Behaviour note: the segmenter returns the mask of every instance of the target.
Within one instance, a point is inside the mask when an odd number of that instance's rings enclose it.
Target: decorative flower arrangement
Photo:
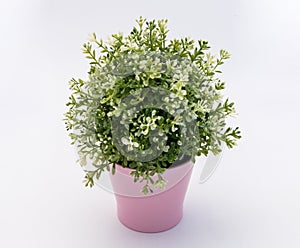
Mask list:
[[[65,116],[66,126],[73,143],[78,148],[79,162],[86,170],[85,185],[91,187],[105,169],[114,173],[116,164],[133,169],[131,173],[134,181],[141,181],[145,183],[141,190],[145,194],[152,191],[154,186],[164,188],[166,182],[163,178],[163,174],[166,169],[188,160],[194,161],[196,156],[206,155],[210,152],[217,154],[221,151],[222,141],[230,148],[235,146],[237,140],[241,138],[239,128],[226,126],[226,119],[235,113],[234,103],[223,97],[221,93],[226,84],[217,76],[222,72],[218,69],[231,54],[222,49],[217,57],[210,54],[208,42],[203,40],[195,41],[189,38],[167,40],[167,20],[147,21],[141,17],[129,35],[125,36],[121,33],[115,34],[106,42],[97,38],[95,34],[91,36],[88,42],[83,45],[83,52],[90,61],[89,79],[73,79],[69,82],[72,93],[67,104],[69,109]],[[92,168],[86,168],[88,159],[92,163]],[[152,179],[155,174],[157,179]]]

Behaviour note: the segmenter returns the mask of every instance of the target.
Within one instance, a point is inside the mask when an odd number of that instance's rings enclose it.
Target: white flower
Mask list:
[[[124,137],[123,138],[122,136],[121,141],[124,145],[127,145],[129,151],[131,151],[135,148],[139,147],[139,144],[137,142],[133,142],[131,137],[128,138],[130,139],[128,139]]]
[[[168,152],[168,151],[170,147],[169,146],[165,146],[163,149],[164,152]]]
[[[145,60],[141,60],[143,61],[140,61],[139,67],[141,70],[145,70],[147,63],[147,61]]]

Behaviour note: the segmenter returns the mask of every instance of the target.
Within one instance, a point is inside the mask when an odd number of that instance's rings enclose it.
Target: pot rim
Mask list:
[[[194,164],[190,159],[188,160],[187,160],[177,165],[166,168],[166,170],[174,170],[180,168],[182,168],[182,166],[187,166],[191,164],[194,165]],[[127,174],[131,172],[136,170],[136,169],[125,167],[124,167],[121,165],[117,163],[114,165],[118,166],[118,172],[122,173],[123,174]]]

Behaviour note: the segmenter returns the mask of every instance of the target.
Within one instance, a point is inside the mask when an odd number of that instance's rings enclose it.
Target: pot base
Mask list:
[[[159,228],[147,228],[143,227],[143,228],[135,226],[131,226],[130,223],[123,222],[123,221],[118,214],[118,219],[121,223],[122,224],[127,228],[137,232],[146,233],[157,233],[167,231],[171,229],[179,224],[182,218],[182,214],[181,216],[177,221],[167,226]]]
[[[175,226],[179,223],[182,218],[183,214],[183,210],[182,208],[183,202],[179,202],[174,205],[174,201],[168,200],[168,195],[162,195],[157,195],[153,197],[131,199],[130,201],[123,199],[123,200],[118,197],[118,218],[122,224],[131,229],[136,231],[148,233],[152,233],[165,231]]]

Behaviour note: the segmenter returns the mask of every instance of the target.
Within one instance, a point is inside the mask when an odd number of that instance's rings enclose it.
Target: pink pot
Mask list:
[[[162,175],[168,182],[164,190],[157,189],[152,193],[145,195],[140,191],[145,182],[139,183],[133,183],[133,177],[128,174],[133,170],[117,165],[116,167],[116,171],[115,175],[111,175],[111,180],[117,203],[117,207],[118,217],[121,223],[131,229],[142,232],[159,232],[167,230],[173,227],[179,223],[183,214],[183,205],[184,199],[192,172],[193,163],[189,161],[177,166],[166,170]]]

